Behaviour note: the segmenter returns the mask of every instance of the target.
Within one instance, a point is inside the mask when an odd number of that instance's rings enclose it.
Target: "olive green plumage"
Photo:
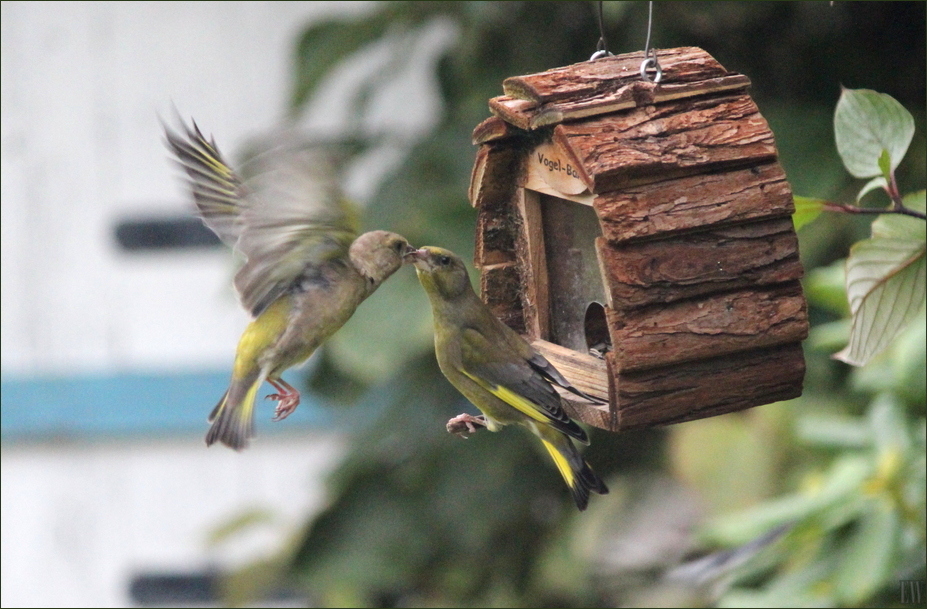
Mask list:
[[[588,503],[589,491],[605,495],[609,490],[579,454],[573,439],[588,445],[588,438],[584,430],[567,416],[562,407],[561,400],[552,383],[594,402],[599,402],[574,388],[551,364],[520,336],[497,319],[472,289],[466,268],[460,258],[449,251],[434,247],[425,247],[412,254],[419,279],[431,301],[434,317],[436,355],[441,370],[451,383],[483,413],[483,419],[463,416],[468,421],[484,425],[494,432],[506,424],[519,424],[527,427],[542,441],[569,487],[577,507],[583,511]]]
[[[218,441],[240,451],[254,434],[253,412],[256,395],[265,379],[280,392],[266,396],[279,402],[274,420],[284,419],[299,404],[299,393],[279,376],[287,369],[306,360],[328,338],[345,324],[359,305],[402,265],[405,256],[414,251],[402,236],[381,230],[357,235],[350,208],[341,195],[330,161],[318,151],[282,148],[264,153],[252,162],[249,180],[243,181],[223,159],[213,141],[207,141],[195,124],[178,135],[165,127],[168,145],[189,177],[189,185],[200,217],[220,238],[246,258],[234,281],[241,302],[254,318],[240,337],[229,388],[207,419],[212,424],[205,439],[208,446]]]

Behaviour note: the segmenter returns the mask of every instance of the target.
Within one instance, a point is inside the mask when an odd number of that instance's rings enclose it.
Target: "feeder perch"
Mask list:
[[[609,403],[597,407],[566,394],[563,401],[571,415],[591,425],[615,431],[669,424],[731,412],[800,395],[805,370],[801,342],[808,334],[807,308],[799,280],[803,273],[791,216],[794,210],[791,189],[778,162],[773,135],[747,91],[748,77],[728,71],[705,51],[690,47],[659,51],[664,76],[659,84],[640,80],[641,51],[504,80],[504,95],[488,101],[493,116],[476,127],[472,138],[479,147],[471,180],[470,201],[478,210],[475,263],[480,270],[482,297],[502,321],[523,335],[578,388]]]

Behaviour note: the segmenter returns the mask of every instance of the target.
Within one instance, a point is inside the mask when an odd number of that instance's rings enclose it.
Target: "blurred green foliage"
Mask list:
[[[312,514],[285,554],[233,576],[230,590],[255,591],[288,578],[325,606],[557,606],[672,605],[772,606],[898,604],[898,579],[924,579],[925,318],[864,367],[854,369],[830,356],[846,344],[849,328],[842,262],[853,243],[868,237],[872,219],[826,212],[799,231],[812,331],[806,346],[807,374],[802,398],[665,429],[615,435],[594,430],[587,458],[608,481],[612,494],[594,498],[587,513],[576,512],[562,483],[528,436],[514,429],[460,440],[443,431],[447,418],[470,408],[439,373],[431,349],[429,306],[412,273],[397,272],[330,343],[312,386],[330,397],[363,395],[352,411],[372,412],[350,437],[350,453],[331,478],[329,504],[321,514]],[[436,22],[452,33],[434,65],[442,115],[430,131],[416,136],[367,204],[365,223],[402,233],[415,245],[438,244],[472,256],[474,218],[466,196],[474,154],[469,132],[488,115],[487,98],[501,94],[502,79],[587,60],[599,36],[592,2],[382,2],[360,18],[312,24],[303,31],[297,46],[291,111],[298,116],[330,73],[350,56],[375,50],[389,55],[384,68],[358,87],[349,102],[358,126],[349,136],[363,155],[387,144],[397,135],[369,127],[382,90],[405,69],[408,50]],[[915,139],[896,172],[903,193],[925,184],[925,3],[659,2],[654,9],[656,47],[701,46],[727,68],[750,76],[753,96],[775,133],[782,163],[796,194],[834,201],[853,201],[862,184],[846,173],[834,144],[833,117],[841,86],[870,88],[891,95],[914,115]],[[608,48],[615,53],[640,50],[644,43],[647,3],[604,3]],[[706,561],[685,561],[716,550]]]

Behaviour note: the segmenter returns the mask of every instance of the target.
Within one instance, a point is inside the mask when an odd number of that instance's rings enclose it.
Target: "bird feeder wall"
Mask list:
[[[804,361],[800,343],[808,334],[807,309],[799,280],[803,273],[792,221],[793,197],[778,159],[773,135],[748,93],[749,79],[726,70],[701,48],[660,50],[663,77],[659,85],[639,79],[642,52],[621,55],[505,80],[504,95],[489,100],[492,116],[475,129],[473,139],[479,147],[471,181],[470,200],[478,210],[476,252],[483,298],[502,321],[522,334],[580,389],[608,401],[608,406],[590,406],[564,396],[572,415],[592,425],[615,431],[667,424],[730,412],[801,395]]]

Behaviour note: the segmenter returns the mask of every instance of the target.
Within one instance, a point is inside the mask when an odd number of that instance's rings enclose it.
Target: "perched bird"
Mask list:
[[[417,275],[431,302],[434,316],[436,356],[441,370],[451,383],[482,412],[482,416],[461,415],[448,422],[448,430],[457,434],[483,425],[493,432],[510,423],[525,425],[541,440],[569,487],[577,507],[582,511],[587,507],[590,491],[605,495],[609,490],[580,454],[572,440],[588,444],[588,438],[583,429],[564,413],[560,397],[552,383],[595,403],[602,403],[572,386],[552,365],[518,334],[498,320],[472,289],[467,271],[461,259],[450,251],[435,247],[424,247],[413,254]]]
[[[329,160],[317,151],[282,149],[266,152],[249,164],[251,177],[244,181],[228,166],[212,140],[207,141],[195,123],[178,134],[165,127],[167,143],[187,175],[199,216],[210,229],[247,259],[233,280],[242,304],[253,317],[239,340],[230,386],[209,416],[210,428],[205,438],[208,446],[217,441],[240,451],[254,434],[253,413],[256,394],[266,379],[278,392],[265,397],[278,402],[274,420],[282,420],[298,406],[301,394],[280,377],[285,370],[304,361],[328,338],[346,323],[359,305],[402,265],[405,257],[415,250],[398,234],[377,230],[357,236],[349,208],[341,195]]]

